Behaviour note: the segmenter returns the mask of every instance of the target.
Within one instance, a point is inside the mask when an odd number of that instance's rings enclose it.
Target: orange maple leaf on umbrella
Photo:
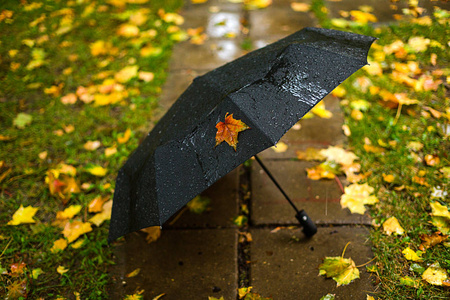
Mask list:
[[[224,141],[226,142],[236,150],[236,146],[238,142],[238,133],[247,129],[251,128],[240,120],[233,119],[233,114],[226,113],[225,118],[225,122],[219,122],[216,126],[217,130],[216,137],[216,146]]]

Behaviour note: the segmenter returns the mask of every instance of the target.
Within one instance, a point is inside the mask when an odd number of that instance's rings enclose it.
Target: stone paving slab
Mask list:
[[[311,12],[297,12],[291,9],[290,2],[291,1],[280,0],[276,1],[273,1],[273,4],[264,9],[248,11],[249,21],[251,25],[249,37],[253,40],[257,40],[257,46],[262,46],[261,41],[265,41],[267,44],[273,42],[297,31],[305,27],[317,25],[317,22]]]
[[[336,294],[336,299],[346,300],[351,299],[366,299],[366,294],[375,290],[364,267],[359,268],[361,278],[356,280],[349,285],[337,287],[335,281],[318,275],[319,271],[318,267],[326,256],[340,256],[346,244],[351,242],[345,253],[345,258],[351,257],[357,265],[365,264],[373,258],[370,245],[366,244],[369,230],[359,227],[331,227],[329,228],[320,228],[317,234],[310,239],[305,239],[299,229],[282,229],[273,234],[270,229],[255,229],[251,230],[253,241],[251,245],[251,285],[254,291],[265,297],[271,296],[274,300],[305,299],[317,300],[328,293]]]
[[[241,46],[242,42],[238,39],[229,39],[225,40],[207,40],[203,45],[197,45],[187,42],[183,42],[174,46],[173,55],[171,66],[172,70],[184,69],[205,70],[211,70],[220,66],[241,56],[245,53]]]
[[[143,233],[133,233],[126,236],[126,241],[114,247],[115,261],[117,262],[110,271],[113,281],[109,287],[110,299],[122,299],[125,295],[134,293],[138,290],[145,289],[144,295],[145,299],[151,299],[165,292],[164,300],[195,299],[208,299],[208,295],[218,298],[222,296],[226,299],[236,299],[237,285],[237,234],[235,229],[202,229],[200,230],[163,230],[160,239],[153,243],[147,244]],[[136,277],[127,278],[125,275],[138,268],[142,269]]]
[[[164,228],[213,228],[234,227],[233,220],[239,213],[238,191],[239,185],[239,172],[241,168],[239,166],[238,168],[226,175],[201,194],[202,196],[210,198],[211,200],[208,210],[200,214],[196,214],[190,211],[186,208],[181,210],[165,223]],[[177,217],[179,213],[181,217]]]
[[[351,214],[348,209],[342,209],[340,205],[340,197],[342,193],[336,180],[325,180],[315,181],[307,178],[305,168],[310,167],[318,163],[313,162],[297,161],[291,161],[263,160],[263,162],[281,186],[297,207],[299,209],[304,209],[312,220],[318,224],[370,224],[370,219],[366,215]],[[295,217],[295,211],[255,160],[252,164],[251,182],[252,190],[251,213],[251,222],[256,225],[271,224],[299,224]],[[342,177],[343,185],[346,183]]]
[[[324,98],[325,108],[334,114],[330,119],[326,119],[315,116],[310,119],[302,119],[297,123],[301,126],[300,129],[292,128],[279,140],[289,146],[285,152],[278,153],[270,148],[262,152],[259,156],[265,159],[278,159],[297,158],[296,151],[301,150],[303,151],[310,147],[315,148],[326,148],[331,145],[342,145],[346,143],[346,138],[342,130],[342,125],[344,121],[344,117],[339,105],[339,99],[330,95]]]
[[[194,78],[201,75],[201,73],[191,70],[179,70],[175,72],[170,72],[162,89],[163,92],[159,99],[159,107],[161,111],[161,116],[166,112],[179,97],[188,87],[192,82]]]

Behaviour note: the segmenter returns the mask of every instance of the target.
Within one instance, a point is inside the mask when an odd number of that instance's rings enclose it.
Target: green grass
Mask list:
[[[347,93],[341,102],[351,134],[349,138],[349,147],[359,156],[363,173],[369,173],[365,181],[377,190],[380,202],[372,208],[370,213],[375,224],[382,224],[388,217],[395,216],[405,230],[405,234],[388,236],[383,232],[382,227],[375,226],[371,233],[376,269],[375,278],[379,288],[374,295],[377,299],[447,299],[450,295],[449,288],[430,284],[422,279],[420,272],[413,271],[411,267],[414,263],[405,259],[401,252],[408,246],[416,252],[422,242],[419,236],[431,234],[439,230],[432,223],[430,202],[437,201],[445,206],[450,207],[449,197],[432,198],[433,187],[449,192],[449,178],[443,173],[443,168],[450,165],[448,154],[450,147],[448,135],[449,116],[444,115],[450,104],[446,76],[450,76],[448,63],[450,58],[446,37],[450,32],[448,12],[438,11],[443,17],[431,16],[431,24],[423,25],[415,23],[413,17],[381,27],[353,22],[347,18],[344,22],[331,20],[325,8],[325,1],[313,1],[312,9],[324,27],[349,31],[373,36],[378,38],[369,55],[369,59],[375,60],[376,52],[383,52],[383,47],[400,39],[406,46],[410,38],[420,36],[440,43],[442,47],[430,46],[422,53],[409,48],[406,56],[388,54],[380,61],[384,74],[371,75],[362,69],[342,84]],[[423,73],[410,77],[417,79],[424,74],[443,81],[435,90],[421,90],[393,80],[391,75],[394,70],[393,63],[405,63],[409,61],[417,62]],[[354,83],[361,77],[369,78],[372,86],[394,93],[404,93],[410,99],[418,99],[418,104],[390,108],[379,92],[370,92],[369,87],[365,90]],[[444,270],[450,271],[450,248],[443,242],[428,249],[423,255],[423,261],[416,263],[425,269],[437,261]],[[363,113],[363,117],[360,121],[352,117],[352,102],[363,99],[370,105]],[[413,278],[417,284],[415,288],[401,283],[400,279],[406,276]],[[437,165],[428,164],[425,159],[426,155],[432,155],[441,159]],[[409,142],[419,142],[424,145],[422,149],[415,151],[408,148]],[[382,152],[375,153],[363,148],[369,143],[374,146],[383,148]],[[428,106],[442,113],[439,119],[430,113]],[[383,179],[383,174],[394,176],[394,182],[388,182]],[[437,55],[436,65],[432,64],[430,60],[432,54]],[[443,75],[432,75],[435,70],[441,70]],[[415,176],[423,178],[422,184],[418,183]]]
[[[158,105],[157,99],[164,81],[172,46],[177,40],[176,34],[167,31],[174,24],[161,19],[160,8],[167,12],[177,11],[183,1],[149,1],[143,4],[127,4],[121,8],[113,5],[114,1],[38,1],[43,5],[31,6],[23,5],[18,1],[3,1],[0,5],[0,31],[4,33],[0,38],[0,153],[0,269],[4,271],[0,276],[0,298],[8,296],[12,299],[26,295],[31,299],[43,298],[74,297],[74,292],[79,292],[82,299],[107,299],[106,286],[110,279],[106,270],[112,262],[112,251],[106,242],[107,222],[80,237],[87,239],[79,250],[69,247],[58,253],[51,253],[52,242],[63,237],[60,228],[52,224],[57,212],[76,204],[82,205],[82,210],[74,219],[85,222],[95,214],[87,212],[88,203],[97,196],[112,197],[115,175],[130,153],[138,144],[140,139],[152,126],[152,116]],[[154,80],[147,82],[134,78],[120,84],[129,92],[118,103],[99,106],[78,100],[75,104],[64,105],[60,97],[76,92],[78,87],[98,86],[105,80],[97,78],[99,73],[109,71],[107,78],[114,78],[114,74],[128,65],[138,65],[139,71],[154,72]],[[77,168],[76,184],[91,183],[90,187],[72,195],[66,205],[56,195],[52,195],[45,180],[48,170],[56,168],[61,162]],[[131,12],[147,7],[146,21],[139,25],[140,35],[136,37],[118,36],[117,30]],[[34,224],[6,225],[20,205],[38,207]],[[99,39],[109,43],[118,50],[95,56],[89,47]],[[19,112],[32,116],[31,123],[20,129],[12,124]],[[109,170],[105,177],[96,177],[85,170],[89,165],[99,165]],[[140,49],[147,45],[162,48],[159,56],[140,56]],[[88,141],[101,141],[101,147],[94,151],[87,151],[82,146]],[[133,133],[128,142],[121,144],[116,140],[129,127]],[[44,64],[35,68],[27,67],[37,54],[43,55]],[[22,263],[26,265],[23,272],[11,273],[11,265]],[[117,153],[107,158],[103,150],[109,147],[117,147]],[[153,29],[154,37],[141,38],[142,32]],[[62,275],[55,271],[59,264],[70,270]],[[32,277],[32,271],[39,268],[44,272],[37,279]],[[44,91],[53,85],[60,90],[52,94]],[[15,298],[11,290],[18,285],[22,285]],[[73,125],[74,131],[65,132],[67,125]],[[38,157],[45,150],[48,154],[43,160]]]

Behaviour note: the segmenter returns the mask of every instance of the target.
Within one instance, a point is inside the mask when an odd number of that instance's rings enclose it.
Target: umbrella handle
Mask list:
[[[307,237],[311,237],[317,233],[317,227],[315,224],[309,217],[304,210],[302,210],[298,212],[295,217],[303,227],[303,231],[304,233]]]
[[[286,199],[296,212],[296,218],[299,222],[303,229],[304,234],[308,237],[312,237],[317,231],[317,227],[314,222],[310,219],[304,210],[299,210],[281,187],[267,168],[262,162],[256,154],[255,156],[254,156],[256,160],[269,177]]]

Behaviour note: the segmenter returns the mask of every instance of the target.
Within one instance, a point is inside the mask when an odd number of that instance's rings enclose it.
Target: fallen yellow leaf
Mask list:
[[[402,252],[402,253],[407,260],[416,261],[421,261],[422,259],[418,254],[418,253],[414,251],[409,247],[406,247]],[[420,251],[420,255],[422,254]]]
[[[351,185],[344,188],[345,193],[341,197],[340,203],[342,208],[348,208],[353,213],[364,214],[366,209],[364,205],[370,205],[374,204],[378,202],[378,197],[371,195],[374,191],[374,188],[369,186],[367,183],[363,184],[358,184],[356,183]]]
[[[103,204],[102,211],[99,213],[98,213],[91,218],[88,221],[94,224],[98,227],[105,221],[110,219],[111,217],[112,204],[112,200],[109,200]]]
[[[140,32],[139,28],[135,25],[131,24],[123,24],[118,28],[117,33],[117,35],[125,37],[136,37],[138,36]]]
[[[271,147],[271,149],[275,151],[277,153],[281,153],[286,152],[287,148],[288,150],[288,145],[283,142],[280,142],[278,143],[274,146]]]
[[[101,142],[97,140],[98,141],[89,141],[87,142],[83,145],[84,149],[85,149],[89,151],[93,151],[100,147],[101,146]]]
[[[107,171],[108,170],[100,166],[93,166],[88,168],[87,167],[86,171],[95,176],[102,177],[106,175]]]
[[[321,118],[329,119],[330,118],[333,116],[332,112],[328,110],[326,110],[324,101],[320,101],[318,104],[311,109],[311,112]]]
[[[71,248],[75,249],[79,249],[84,243],[86,239],[79,239],[79,240],[75,242],[72,245],[71,243]]]
[[[60,266],[57,267],[57,272],[62,275],[70,270],[66,268],[65,267],[60,265]]]
[[[137,76],[138,76],[138,72],[139,66],[135,65],[131,65],[125,67],[115,74],[114,79],[121,83],[125,83],[129,81],[133,78]]]
[[[67,247],[68,244],[66,239],[62,238],[56,240],[53,244],[52,248],[49,250],[53,253],[56,253],[63,250]]]
[[[310,10],[310,4],[298,2],[292,2],[291,5],[291,7],[294,11],[299,12],[306,12]]]
[[[7,225],[16,225],[30,223],[35,223],[35,221],[33,218],[36,213],[38,209],[37,207],[35,208],[31,206],[28,206],[24,208],[21,204],[19,208],[13,215],[12,220],[7,223]]]
[[[118,143],[123,144],[127,142],[131,136],[131,131],[129,128],[121,135],[119,135],[117,139]]]
[[[354,161],[358,159],[358,158],[353,152],[345,150],[343,148],[331,146],[326,149],[320,150],[320,154],[324,156],[329,160],[333,161],[344,166],[353,164]]]
[[[137,276],[140,272],[140,270],[142,269],[138,268],[133,271],[127,274],[126,275],[127,278],[129,278]]]
[[[63,211],[61,211],[57,212],[56,218],[61,220],[64,219],[72,219],[75,215],[79,213],[82,207],[81,205],[71,205]]]
[[[62,233],[67,239],[69,244],[76,240],[79,236],[88,232],[92,231],[91,223],[87,222],[84,223],[80,221],[75,221],[71,222],[67,222]]]
[[[446,270],[440,267],[440,266],[439,262],[435,262],[435,263],[429,266],[422,275],[422,279],[433,285],[439,285],[439,286],[444,284],[444,282],[448,280],[448,276]]]
[[[333,278],[337,282],[337,286],[346,285],[355,279],[359,278],[360,276],[359,270],[356,267],[354,261],[350,258],[345,258],[338,256],[340,257],[325,257],[324,261],[319,267],[319,275],[324,275],[328,278]]]
[[[396,217],[391,217],[385,221],[382,226],[384,231],[387,235],[391,235],[393,233],[400,235],[404,234],[404,230],[401,226]]]
[[[440,217],[444,217],[450,219],[450,213],[447,207],[443,205],[442,205],[438,202],[431,202],[430,205],[432,210],[431,215],[433,216]]]

